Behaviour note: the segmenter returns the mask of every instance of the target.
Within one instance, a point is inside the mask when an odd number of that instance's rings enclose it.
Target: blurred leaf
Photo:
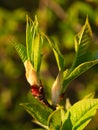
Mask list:
[[[69,130],[83,130],[93,117],[96,113],[96,111],[98,108],[98,99],[86,99],[82,100],[76,103],[69,109],[65,115],[65,119],[62,126],[62,130],[68,129]]]
[[[76,67],[69,75],[64,77],[64,79],[63,84],[65,90],[66,88],[66,86],[73,80],[86,71],[95,65],[98,64],[98,60],[93,60],[95,61],[91,61],[85,62]]]
[[[90,93],[83,98],[84,99],[90,99],[94,98],[95,94],[95,92],[91,92],[93,93]]]
[[[37,103],[38,104],[32,103],[33,104],[29,103],[23,103],[21,104],[24,108],[33,118],[39,122],[41,123],[39,124],[41,124],[45,127],[47,127],[47,122],[48,118],[52,111],[53,110],[49,108],[43,104],[39,103],[41,104]]]
[[[18,53],[20,57],[23,62],[24,63],[27,58],[27,55],[25,46],[21,44],[19,44],[15,42],[13,42],[13,45]]]
[[[70,101],[69,98],[66,98],[66,100],[65,107],[67,111],[71,106],[72,106]]]

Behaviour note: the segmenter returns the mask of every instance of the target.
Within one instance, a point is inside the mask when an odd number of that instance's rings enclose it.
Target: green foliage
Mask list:
[[[34,67],[36,71],[39,71],[40,70],[41,60],[42,56],[41,52],[43,43],[43,39],[41,35],[39,34],[38,33],[34,41],[34,52],[33,56],[34,62]]]
[[[87,57],[90,50],[89,49],[91,45],[92,36],[92,32],[88,21],[88,19],[87,17],[85,24],[82,29],[75,37],[75,49],[76,55],[71,68],[67,72],[64,76],[64,80],[63,84],[65,88],[66,88],[66,87],[70,82],[71,81],[76,78],[83,73],[98,63],[98,60],[92,60],[92,56],[90,60],[89,58],[89,62]]]
[[[58,51],[56,51],[57,62],[57,66],[54,64],[55,60],[51,52],[53,49],[51,45],[52,50],[49,47],[45,39],[43,46],[40,57],[42,58],[42,54],[44,54],[43,59],[40,59],[38,64],[35,61],[35,69],[38,70],[40,74],[40,78],[44,87],[45,95],[51,105],[51,87],[54,81],[55,81],[54,77],[59,73],[58,71],[62,70],[64,74],[62,85],[63,93],[67,87],[68,92],[66,95],[71,98],[70,99],[73,104],[75,101],[85,97],[89,93],[95,91],[97,98],[98,96],[98,72],[97,65],[85,73],[86,74],[81,73],[81,74],[76,71],[77,75],[74,74],[76,68],[75,66],[75,61],[72,63],[75,54],[75,59],[77,54],[73,51],[74,45],[74,38],[73,38],[76,33],[80,31],[81,26],[84,22],[85,16],[88,15],[89,20],[92,26],[93,34],[93,40],[89,45],[86,52],[84,57],[81,57],[81,60],[78,59],[76,66],[78,67],[87,62],[92,61],[98,59],[98,51],[94,51],[98,48],[97,44],[98,42],[98,10],[98,1],[96,0],[77,1],[73,0],[74,1],[62,0],[56,0],[54,1],[50,0],[48,5],[48,1],[42,0],[31,1],[22,0],[17,2],[12,0],[9,1],[3,0],[0,5],[0,64],[0,121],[0,130],[5,130],[6,128],[9,130],[13,129],[16,130],[25,130],[37,127],[34,123],[34,121],[32,125],[31,118],[28,117],[26,112],[21,107],[17,105],[20,102],[28,102],[26,94],[28,87],[27,83],[23,75],[24,73],[24,69],[21,62],[12,46],[10,46],[10,39],[14,39],[15,43],[17,44],[18,48],[21,48],[19,43],[25,43],[25,14],[28,13],[32,18],[32,12],[33,14],[37,13],[39,24],[41,30],[50,37],[52,36],[57,41],[51,41],[52,44],[60,47],[59,51],[63,53],[63,58],[59,59]],[[90,123],[84,130],[94,130],[98,129],[98,115],[96,115]],[[27,49],[26,48],[26,53],[20,50],[22,55],[23,64],[27,58]],[[31,28],[34,22],[30,22],[31,18],[28,18],[28,24]],[[35,56],[33,56],[36,51],[36,48],[34,53],[32,52],[32,65],[34,65],[33,61]],[[35,105],[38,101],[36,103],[32,99],[30,104],[35,103]],[[34,39],[40,34],[38,28],[38,35],[36,35]],[[65,63],[61,62],[64,57]],[[95,56],[94,58],[91,58],[91,53],[93,54],[92,57]],[[70,80],[66,79],[68,74],[69,79]],[[69,109],[70,105],[65,107]],[[73,68],[69,68],[72,64]],[[56,69],[58,65],[59,70]],[[41,69],[40,66],[40,60],[41,62]],[[47,4],[43,4],[44,1]],[[33,34],[33,29],[31,29],[31,30]],[[79,37],[79,34],[75,35]],[[19,40],[21,42],[15,42]],[[68,87],[69,83],[71,87]],[[51,119],[55,119],[52,116]],[[39,67],[37,69],[37,64]],[[70,75],[72,71],[72,76]],[[77,78],[80,74],[81,76]],[[60,106],[62,103],[60,101]],[[22,44],[25,47],[26,47]]]
[[[61,130],[62,123],[65,113],[65,111],[63,107],[58,107],[57,110],[56,110],[49,116],[48,121],[49,130]]]
[[[41,62],[41,54],[42,44],[41,35],[42,35],[46,38],[52,49],[54,53],[57,63],[59,71],[62,75],[62,71],[64,74],[64,76],[58,76],[58,77],[55,81],[52,87],[53,87],[52,91],[52,95],[56,101],[56,103],[60,103],[58,102],[60,95],[61,94],[63,93],[61,92],[65,92],[66,87],[70,82],[89,69],[98,63],[98,60],[92,60],[92,59],[88,61],[86,57],[89,51],[89,47],[91,43],[91,39],[92,35],[90,26],[87,17],[85,24],[82,29],[81,32],[76,35],[75,40],[75,47],[76,55],[71,68],[68,70],[64,70],[64,61],[65,63],[63,56],[60,51],[56,43],[50,41],[48,37],[44,34],[42,33],[38,33],[39,28],[38,27],[38,22],[36,18],[33,24],[32,20],[28,21],[28,18],[27,16],[26,41],[26,45],[27,53],[25,53],[23,46],[18,47],[20,46],[18,44],[14,44],[17,50],[23,61],[25,61],[26,57],[25,55],[27,54],[27,59],[31,62],[34,67],[35,71],[39,71],[40,66]],[[45,106],[46,102],[45,103],[43,99],[44,105],[42,102],[24,103],[22,105],[31,116],[35,119],[35,123],[37,123],[44,128],[50,130],[66,130],[64,129],[73,130],[77,130],[84,129],[91,120],[96,113],[96,111],[98,108],[98,99],[93,99],[88,96],[88,97],[76,103],[68,108],[67,110],[63,107],[55,107],[56,111],[55,109],[54,111],[47,106]],[[61,87],[61,83],[62,85],[64,87]],[[51,102],[54,103],[54,101]],[[36,87],[35,85],[34,88]],[[53,104],[56,105],[58,104]],[[50,106],[53,107],[55,106]]]
[[[76,103],[71,107],[70,108],[67,112],[66,111],[64,122],[63,120],[62,130],[68,129],[71,130],[78,130],[82,129],[81,130],[85,128],[85,127],[90,121],[96,113],[96,111],[98,108],[98,99],[86,99],[82,100]]]
[[[87,58],[89,50],[91,43],[92,37],[92,33],[88,20],[88,18],[87,18],[84,26],[81,31],[81,32],[78,33],[75,37],[75,49],[76,55],[72,66],[70,71],[71,71],[80,64],[88,60]]]
[[[52,42],[50,42],[51,45],[56,59],[59,70],[60,71],[62,71],[64,68],[64,60],[63,56],[60,51],[56,43]]]
[[[94,61],[85,62],[81,64],[72,71],[69,75],[65,75],[63,84],[65,87],[64,89],[66,89],[66,87],[69,83],[83,73],[95,65],[98,64],[98,60],[94,60]]]
[[[35,21],[33,22],[27,15],[27,19],[26,32],[26,47],[21,44],[19,44],[16,42],[13,43],[13,45],[16,49],[21,58],[23,62],[23,63],[27,60],[29,60],[32,64],[34,68],[38,73],[40,69],[42,55],[41,52],[43,43],[43,39],[38,29],[38,24],[37,17],[35,17]]]
[[[52,48],[56,59],[56,61],[60,72],[61,71],[64,69],[64,60],[63,56],[60,51],[56,43],[54,42],[50,42]]]
[[[61,109],[58,109],[52,113],[49,117],[48,122],[49,130],[55,130],[53,129],[57,130],[60,130],[61,124]]]
[[[60,49],[58,47],[56,42],[52,41],[50,41],[50,40],[46,35],[42,33],[42,35],[46,38],[52,49],[54,53],[55,57],[58,67],[59,71],[63,71],[64,69],[64,58],[60,51]]]
[[[43,40],[40,33],[39,32],[38,24],[37,17],[35,17],[35,21],[33,22],[30,18],[29,19],[27,15],[27,19],[26,34],[26,44],[27,54],[28,60],[30,60],[32,64],[33,65],[35,70],[38,72],[40,68],[41,60],[41,56],[42,58],[41,54],[41,50],[43,42]]]
[[[47,128],[47,120],[52,111],[51,109],[46,106],[43,106],[45,105],[38,103],[40,104],[36,104],[32,103],[33,104],[29,103],[23,103],[25,104],[21,104],[31,116],[39,122],[41,123],[39,124]]]
[[[25,46],[21,44],[19,44],[15,42],[14,41],[13,45],[17,51],[20,57],[23,62],[24,63],[27,59],[27,54]]]

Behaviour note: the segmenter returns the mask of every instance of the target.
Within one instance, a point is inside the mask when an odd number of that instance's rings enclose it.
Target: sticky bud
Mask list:
[[[29,60],[26,60],[24,63],[25,68],[26,72],[26,78],[29,83],[31,86],[34,85],[39,86],[40,84],[40,82],[38,78],[37,73],[34,69],[32,65]]]
[[[55,106],[59,101],[59,97],[61,92],[62,85],[61,80],[61,73],[59,71],[59,75],[58,73],[57,77],[52,86],[52,102]]]

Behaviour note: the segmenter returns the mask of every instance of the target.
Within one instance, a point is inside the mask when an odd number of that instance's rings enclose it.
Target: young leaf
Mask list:
[[[41,123],[36,120],[32,120],[32,122],[40,126],[42,128],[37,128],[37,130],[44,130],[48,129],[48,126],[45,126],[45,125]],[[46,129],[43,129],[44,128]],[[35,128],[35,130],[36,130],[36,129]]]
[[[35,104],[35,103],[30,104],[32,103],[24,103],[22,104],[21,104],[24,108],[33,118],[39,122],[41,123],[39,124],[45,125],[43,126],[47,127],[47,122],[49,115],[53,112],[51,111],[53,110],[48,107],[40,103]]]
[[[81,32],[78,33],[75,37],[75,47],[76,55],[74,61],[70,70],[70,72],[76,67],[80,64],[87,61],[87,59],[88,61],[87,56],[89,49],[92,38],[92,33],[91,28],[88,21],[88,19],[87,17],[85,24],[82,29]]]
[[[49,118],[48,118],[48,126],[49,126],[49,130],[61,130],[62,117],[63,118],[62,116],[64,115],[62,115],[62,111],[64,111],[64,110],[62,110],[63,108],[61,107],[56,110],[49,116]],[[64,114],[64,113],[63,114]]]
[[[64,58],[59,49],[56,43],[52,42],[51,41],[53,52],[54,50],[54,54],[56,59],[56,61],[60,72],[61,71],[64,69]]]
[[[65,119],[62,126],[62,130],[68,129],[69,130],[83,130],[91,120],[96,113],[96,111],[98,108],[98,99],[86,99],[82,100],[76,103],[69,109],[65,115]]]
[[[32,38],[34,34],[33,35],[34,24],[32,20],[27,16],[26,19],[27,19],[26,24],[27,22],[26,27],[26,42],[27,56],[30,61],[31,61],[31,55],[33,50],[32,49]]]
[[[13,41],[13,45],[18,53],[20,57],[24,64],[25,60],[26,62],[27,56],[26,49],[24,45],[14,42]]]
[[[26,32],[26,43],[27,53],[28,59],[32,62],[30,63],[34,64],[34,58],[33,60],[34,54],[34,40],[36,36],[36,35],[38,32],[38,24],[37,17],[35,17],[34,23],[27,15],[27,19]]]
[[[38,33],[34,40],[34,44],[33,42],[34,46],[33,44],[34,50],[33,48],[34,54],[33,55],[35,56],[33,57],[34,59],[34,69],[38,72],[40,70],[41,60],[42,57],[41,52],[43,43],[43,39],[41,35]]]
[[[91,92],[93,93],[90,93],[83,98],[84,99],[93,99],[95,95],[95,92]]]
[[[63,71],[64,67],[64,58],[59,49],[55,41],[54,43],[53,41],[51,42],[49,38],[43,33],[41,34],[46,38],[52,49],[54,53],[56,60],[59,70],[59,71]]]
[[[95,61],[91,61],[85,62],[76,67],[69,75],[64,77],[63,84],[63,86],[64,90],[65,90],[68,84],[73,80],[86,71],[95,65],[98,64],[98,60],[93,60]]]
[[[72,80],[76,78],[83,73],[98,63],[98,60],[92,60],[92,56],[91,59],[90,57],[88,61],[87,56],[87,55],[89,51],[90,43],[91,43],[92,33],[88,20],[88,19],[87,17],[85,24],[82,29],[80,33],[76,35],[75,40],[75,48],[76,54],[75,59],[73,63],[71,68],[69,70],[64,77],[63,87],[64,86],[66,87]]]

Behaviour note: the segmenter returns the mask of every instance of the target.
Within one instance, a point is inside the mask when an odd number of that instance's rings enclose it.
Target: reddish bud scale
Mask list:
[[[40,99],[41,98],[44,96],[43,91],[43,87],[42,86],[38,87],[37,85],[33,85],[31,88],[31,92],[33,96]]]
[[[33,85],[32,87],[31,85],[31,92],[33,96],[41,101],[42,103],[55,110],[55,108],[51,106],[45,98],[44,95],[43,87],[42,84],[39,88],[37,85]]]

